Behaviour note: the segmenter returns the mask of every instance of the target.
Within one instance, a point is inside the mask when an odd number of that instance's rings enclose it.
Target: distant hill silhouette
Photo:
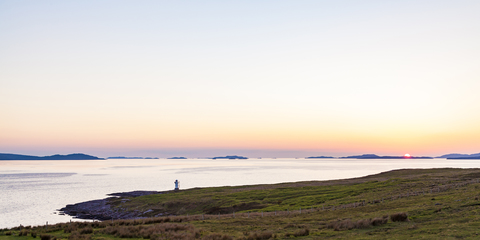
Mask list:
[[[358,159],[434,159],[431,157],[427,157],[423,156],[419,157],[413,156],[408,157],[402,156],[379,156],[375,154],[362,154],[364,155],[349,156],[345,157],[341,157],[341,158]]]
[[[458,160],[462,159],[466,160],[471,159],[480,159],[480,156],[473,156],[469,157],[460,157],[452,158],[448,158],[446,159],[450,159],[454,160],[456,159]]]
[[[462,154],[454,153],[452,154],[448,154],[437,157],[438,158],[456,159],[480,159],[480,153],[472,154]]]
[[[166,158],[169,159],[188,159],[185,157],[172,157],[170,158]]]
[[[64,155],[59,155],[59,154],[48,156],[38,156],[24,155],[16,154],[0,153],[0,160],[97,160],[102,159],[104,158],[100,158],[93,156],[79,153]]]
[[[361,159],[372,159],[379,158],[379,156],[374,154],[364,154],[362,155],[358,155],[343,157],[339,157],[342,158],[346,158]]]
[[[232,156],[219,157],[215,157],[211,159],[248,159],[247,157],[232,155]]]
[[[335,157],[327,156],[313,156],[305,158],[308,159],[314,159],[329,158],[333,158]]]

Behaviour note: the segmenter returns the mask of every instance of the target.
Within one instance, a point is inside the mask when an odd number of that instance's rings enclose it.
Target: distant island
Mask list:
[[[188,159],[185,157],[172,157],[170,158],[166,158],[169,159]]]
[[[144,157],[146,158],[142,157],[129,157],[121,156],[118,156],[114,157],[107,157],[107,159],[158,159],[158,157]]]
[[[232,155],[232,156],[219,157],[215,157],[211,159],[248,159],[247,157]]]
[[[313,156],[309,157],[306,157],[306,159],[318,159],[329,158],[333,158],[335,157],[327,156]]]
[[[65,155],[59,155],[59,154],[48,156],[38,156],[24,155],[16,154],[0,153],[0,160],[103,160],[103,158],[99,158],[94,156],[78,153]]]
[[[454,153],[452,154],[448,154],[437,157],[438,158],[456,159],[480,159],[480,153],[472,154],[462,154]]]
[[[464,159],[462,160],[476,159],[480,159],[480,156],[474,156],[470,157],[460,157],[452,158],[448,158],[446,159],[451,159],[455,160],[455,159],[459,160]]]
[[[431,157],[422,156],[420,157],[412,156],[406,157],[408,156],[379,156],[375,154],[362,154],[364,155],[349,156],[345,157],[341,157],[341,158],[346,159],[434,159]]]

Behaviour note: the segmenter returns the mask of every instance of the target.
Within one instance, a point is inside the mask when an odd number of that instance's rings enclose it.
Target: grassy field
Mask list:
[[[225,187],[194,189],[132,198],[117,198],[111,204],[119,211],[137,212],[142,218],[131,220],[119,220],[99,222],[79,222],[58,224],[50,226],[21,227],[0,230],[0,239],[30,239],[34,236],[40,239],[189,239],[267,239],[271,238],[338,239],[480,239],[480,169],[408,169],[387,172],[361,178],[330,181],[318,181],[233,187]]]

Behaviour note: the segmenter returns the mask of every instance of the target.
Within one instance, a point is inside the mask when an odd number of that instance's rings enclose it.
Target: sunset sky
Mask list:
[[[102,157],[117,156],[170,157],[174,156],[205,157],[233,154],[255,157],[301,157],[322,155],[335,156],[369,153],[384,155],[425,155],[436,156],[449,153],[480,153],[480,1],[277,1],[0,1],[0,152],[39,155],[81,152]]]

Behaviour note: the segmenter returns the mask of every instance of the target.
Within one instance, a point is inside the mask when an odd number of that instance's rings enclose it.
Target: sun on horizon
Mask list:
[[[410,158],[411,156],[411,155],[407,153],[403,156],[406,158]]]

